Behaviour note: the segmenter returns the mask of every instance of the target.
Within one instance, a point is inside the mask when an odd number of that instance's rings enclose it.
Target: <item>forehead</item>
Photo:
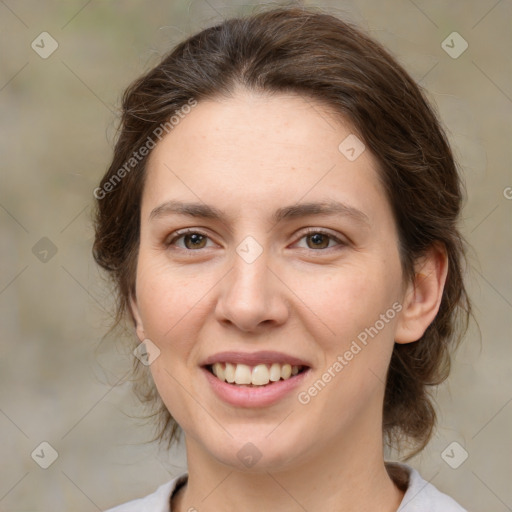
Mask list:
[[[385,201],[383,190],[378,178],[376,161],[369,151],[365,150],[350,124],[331,111],[323,104],[310,98],[296,94],[260,94],[243,90],[230,98],[216,98],[200,102],[185,115],[151,152],[146,170],[147,174],[143,200],[143,214],[157,203],[172,199],[183,199],[221,204],[234,212],[246,208],[253,209],[270,208],[275,211],[276,203],[334,199],[338,199],[362,209],[370,206],[378,198]]]

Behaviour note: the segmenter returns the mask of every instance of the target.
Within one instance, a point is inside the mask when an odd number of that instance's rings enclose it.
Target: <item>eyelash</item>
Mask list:
[[[168,247],[172,246],[178,240],[187,235],[196,234],[203,236],[210,239],[209,235],[199,230],[190,228],[190,229],[183,230],[173,233],[172,238],[165,240],[165,246]],[[342,241],[331,233],[325,230],[317,228],[307,228],[307,231],[302,234],[299,239],[300,240],[308,236],[315,234],[320,234],[326,236],[331,240],[337,242],[338,246],[346,246],[347,242]],[[327,247],[325,248],[317,249],[305,248],[308,250],[315,252],[324,252],[330,249],[334,249],[336,247]],[[200,251],[202,249],[189,249],[180,247],[179,249],[191,253]]]

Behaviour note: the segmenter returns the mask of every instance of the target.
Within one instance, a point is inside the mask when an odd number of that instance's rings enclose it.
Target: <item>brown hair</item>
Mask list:
[[[225,21],[206,29],[182,42],[155,67],[129,86],[123,97],[121,127],[111,164],[97,189],[96,236],[93,250],[96,261],[112,275],[118,294],[117,322],[130,314],[129,299],[134,292],[140,222],[139,218],[147,156],[131,163],[132,169],[125,164],[152,136],[160,125],[169,121],[190,99],[201,100],[219,95],[230,96],[238,86],[266,93],[293,92],[323,103],[351,124],[379,164],[379,173],[393,211],[399,234],[401,262],[407,280],[414,276],[414,263],[434,242],[445,246],[448,257],[448,275],[439,312],[420,340],[407,344],[395,344],[387,377],[383,414],[383,433],[388,444],[398,447],[406,441],[418,451],[425,446],[433,432],[436,416],[429,390],[447,377],[450,365],[450,349],[457,344],[467,327],[471,308],[463,281],[464,243],[456,224],[461,207],[462,185],[447,139],[433,110],[415,82],[383,47],[355,27],[329,14],[296,7],[280,7]],[[149,372],[135,359],[136,391],[140,398],[154,404],[159,426],[157,439],[172,442],[179,430],[148,377]],[[124,166],[121,180],[114,180]]]

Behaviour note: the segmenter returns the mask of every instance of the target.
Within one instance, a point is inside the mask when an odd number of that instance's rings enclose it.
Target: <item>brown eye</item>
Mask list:
[[[193,233],[191,234],[183,235],[184,244],[187,249],[200,249],[205,247],[206,243],[207,237],[201,234],[197,233]]]
[[[308,247],[312,249],[323,249],[329,247],[330,237],[323,233],[314,233],[306,236],[306,240],[308,241]]]
[[[208,235],[200,232],[194,231],[187,231],[185,232],[176,232],[174,236],[169,240],[166,243],[167,246],[174,246],[179,249],[192,251],[207,248],[208,246],[209,239]]]
[[[302,248],[314,250],[334,249],[338,246],[342,247],[348,244],[329,232],[318,229],[311,229],[301,236],[297,245]]]

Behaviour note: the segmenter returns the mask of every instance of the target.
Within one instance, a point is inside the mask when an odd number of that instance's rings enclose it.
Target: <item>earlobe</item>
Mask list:
[[[146,338],[142,321],[137,303],[135,298],[132,295],[130,298],[130,308],[135,325],[135,328],[137,336],[141,342]]]
[[[422,258],[416,262],[414,279],[409,283],[402,305],[403,305],[395,333],[395,342],[403,344],[417,341],[424,333],[428,327],[433,321],[438,313],[442,298],[448,270],[448,260],[445,248],[440,244],[434,244]]]

